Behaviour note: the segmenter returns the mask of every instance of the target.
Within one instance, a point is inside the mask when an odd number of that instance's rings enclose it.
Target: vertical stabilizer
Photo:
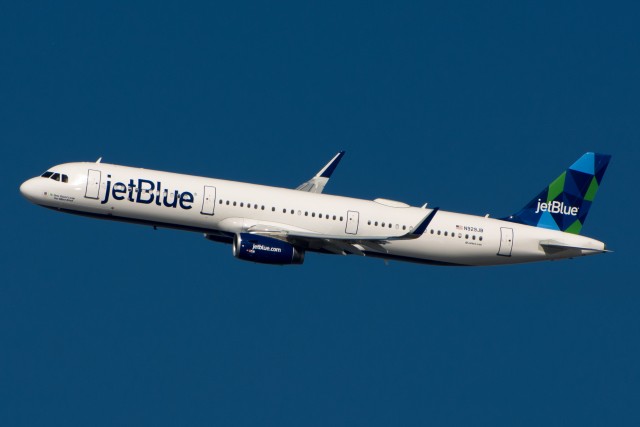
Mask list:
[[[611,157],[610,155],[588,152],[581,157],[522,209],[518,212],[504,219],[508,221],[550,229],[579,234],[585,221]]]

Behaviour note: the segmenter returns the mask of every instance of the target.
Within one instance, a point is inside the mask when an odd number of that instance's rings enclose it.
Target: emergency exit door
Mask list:
[[[359,217],[359,213],[356,211],[348,211],[347,216],[347,220],[345,232],[348,234],[357,234],[358,228]]]

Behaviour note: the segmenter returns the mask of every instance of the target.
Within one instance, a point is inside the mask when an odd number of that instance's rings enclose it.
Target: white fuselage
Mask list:
[[[254,227],[294,230],[321,235],[353,237],[366,236],[397,236],[412,229],[428,214],[430,210],[379,199],[373,201],[230,181],[100,163],[68,163],[52,168],[55,172],[68,175],[68,183],[40,177],[26,181],[21,188],[22,193],[34,203],[72,213],[200,232],[223,239]],[[419,239],[391,240],[382,244],[359,246],[363,254],[390,259],[449,265],[495,265],[568,258],[602,252],[606,249],[602,242],[578,235],[488,218],[439,210]],[[573,248],[548,252],[540,245],[540,241],[557,241]],[[307,250],[319,249],[311,245]]]

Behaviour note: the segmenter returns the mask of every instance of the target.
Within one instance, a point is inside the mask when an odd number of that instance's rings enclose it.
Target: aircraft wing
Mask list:
[[[340,151],[313,177],[296,188],[296,190],[317,193],[321,193],[345,153],[345,151]]]
[[[345,255],[349,253],[363,256],[366,249],[381,252],[386,252],[384,245],[390,241],[401,240],[410,240],[419,238],[424,232],[440,208],[434,208],[418,223],[407,232],[401,234],[388,236],[372,235],[332,235],[289,229],[281,225],[275,226],[263,224],[257,224],[248,228],[246,232],[282,240],[305,249],[324,250],[333,253]]]

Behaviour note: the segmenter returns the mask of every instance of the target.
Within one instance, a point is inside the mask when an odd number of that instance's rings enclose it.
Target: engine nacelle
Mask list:
[[[282,265],[295,264],[302,264],[304,260],[304,251],[298,249],[289,243],[279,240],[259,235],[245,233],[235,234],[233,242],[233,255],[237,258],[258,263]]]

